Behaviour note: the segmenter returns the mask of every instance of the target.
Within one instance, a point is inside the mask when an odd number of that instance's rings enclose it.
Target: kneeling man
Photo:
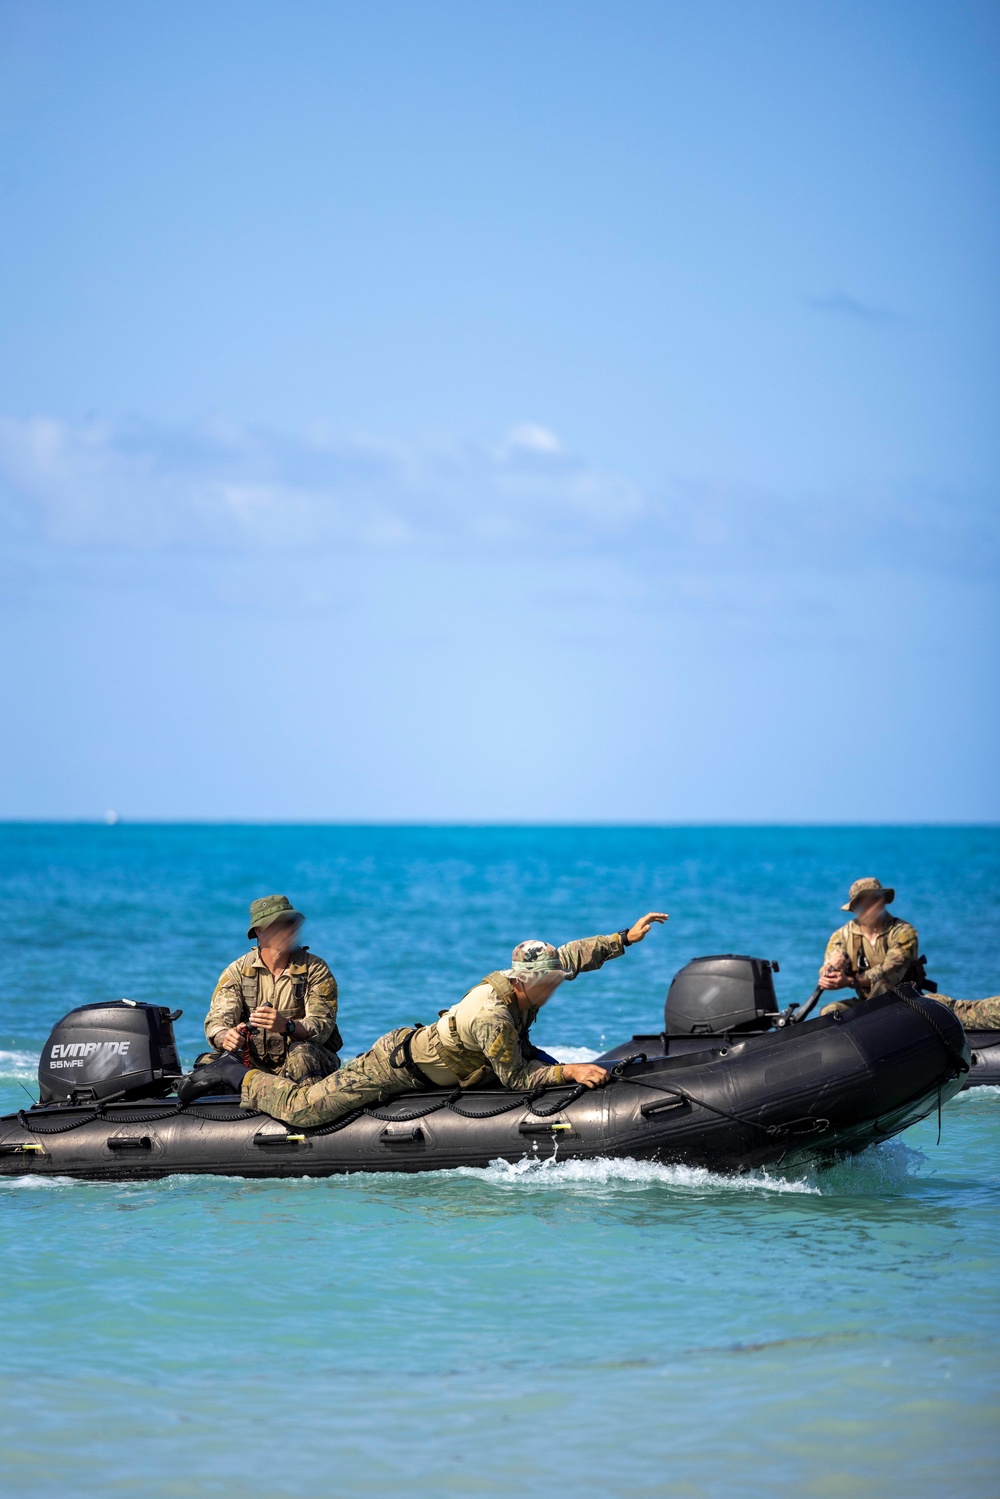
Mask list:
[[[848,902],[841,908],[852,913],[852,919],[833,934],[828,942],[818,986],[825,991],[852,988],[856,997],[827,1004],[820,1014],[842,1013],[861,1002],[880,995],[908,980],[953,1011],[966,1029],[1000,1030],[1000,995],[972,1001],[956,999],[936,992],[938,986],[926,980],[925,959],[919,955],[919,939],[915,927],[886,910],[895,897],[894,889],[883,887],[878,879],[869,877],[856,880],[850,887]]]
[[[819,977],[819,987],[826,991],[849,988],[855,990],[855,999],[834,1002],[823,1009],[822,1014],[842,1012],[860,1001],[876,997],[908,979],[922,986],[926,981],[916,928],[886,910],[896,895],[894,889],[882,886],[878,879],[869,877],[853,881],[843,910],[851,913],[851,919],[830,936]]]
[[[216,986],[205,1022],[205,1033],[216,1054],[230,1052],[266,1075],[299,1081],[320,1079],[338,1070],[341,1041],[337,1023],[337,984],[327,964],[297,942],[304,916],[281,894],[257,899],[251,904],[249,938],[257,940],[257,946],[225,969]]]
[[[607,1081],[606,1069],[593,1064],[558,1064],[533,1047],[527,1034],[539,1012],[561,983],[621,955],[626,947],[642,940],[655,922],[666,921],[665,913],[649,913],[628,930],[569,943],[559,949],[535,939],[515,947],[510,969],[491,973],[430,1027],[401,1027],[379,1038],[370,1050],[320,1082],[298,1084],[254,1070],[242,1075],[242,1103],[296,1126],[307,1127],[331,1122],[368,1104],[385,1102],[402,1094],[434,1087],[467,1087],[493,1079],[514,1090],[568,1082],[594,1087]],[[217,1082],[237,1083],[241,1078],[239,1067],[227,1061],[205,1071],[215,1073]]]

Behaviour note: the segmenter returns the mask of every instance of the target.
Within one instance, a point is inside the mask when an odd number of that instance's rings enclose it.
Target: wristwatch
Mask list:
[[[284,1033],[286,1037],[291,1037],[294,1033],[296,1022],[291,1016],[286,1021],[284,1029]]]
[[[628,946],[632,945],[628,937],[629,928],[621,930],[618,934],[622,942],[623,948],[627,948]]]

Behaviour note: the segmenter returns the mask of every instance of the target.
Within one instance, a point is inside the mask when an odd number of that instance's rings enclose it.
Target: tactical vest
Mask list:
[[[438,1046],[442,1063],[454,1072],[462,1087],[469,1087],[495,1075],[481,1050],[468,1047],[460,1038],[454,1015],[445,1010],[437,1026]],[[486,975],[474,988],[484,984],[490,985],[501,1001],[517,1010],[517,996],[510,979],[500,970]],[[526,1026],[518,1028],[523,1037],[534,1016],[529,1010]]]
[[[856,922],[848,923],[844,931],[845,947],[852,974],[860,974],[866,972],[871,966],[866,955],[863,936]],[[926,977],[926,958],[922,955],[913,960],[906,971],[896,982],[910,982],[923,992],[936,994],[938,985]]]
[[[286,1060],[291,1040],[285,1035],[252,1031],[250,1038],[250,1050],[261,1061],[281,1066]],[[247,1021],[258,1003],[260,970],[254,963],[254,954],[249,954],[240,970],[240,982],[243,1020]],[[306,995],[308,987],[308,961],[305,957],[301,961],[290,963],[287,972],[292,981],[293,1004],[304,1016]],[[344,1044],[338,1027],[335,1022],[333,1030],[324,1044],[328,1050],[339,1052]],[[304,947],[297,950],[304,954],[308,953],[308,948]]]

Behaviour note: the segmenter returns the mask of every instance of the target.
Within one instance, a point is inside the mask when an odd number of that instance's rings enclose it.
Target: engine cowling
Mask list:
[[[172,1025],[181,1012],[127,1000],[85,1005],[68,1013],[53,1029],[42,1051],[39,1066],[40,1103],[45,1104],[95,1102],[166,1096],[181,1074]]]
[[[668,1035],[706,1035],[729,1032],[747,1032],[768,1029],[779,1009],[772,974],[778,970],[778,963],[744,955],[724,954],[694,959],[677,972],[669,988],[664,1010],[665,1030]]]

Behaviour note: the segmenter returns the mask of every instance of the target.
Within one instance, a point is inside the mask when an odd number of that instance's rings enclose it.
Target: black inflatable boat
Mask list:
[[[148,1179],[178,1172],[248,1177],[323,1176],[360,1171],[426,1171],[537,1157],[563,1160],[621,1156],[734,1171],[821,1159],[862,1150],[926,1117],[959,1090],[971,1062],[962,1026],[948,1010],[913,990],[901,990],[847,1014],[762,1028],[744,1017],[724,1033],[688,1036],[684,1051],[658,1056],[631,1055],[611,1060],[612,1080],[593,1092],[569,1084],[525,1094],[503,1090],[429,1091],[366,1109],[330,1125],[301,1131],[240,1107],[236,1096],[205,1098],[186,1106],[171,1096],[180,1073],[169,1010],[127,1001],[82,1007],[60,1021],[41,1055],[41,1103],[0,1120],[0,1172],[100,1179]],[[728,1004],[735,984],[743,984],[753,1016],[774,995],[769,972],[757,960],[741,958],[718,992]]]
[[[649,1057],[678,1057],[702,1050],[712,1037],[722,1045],[735,1034],[755,1034],[803,1023],[818,1002],[827,1003],[838,996],[817,989],[805,1004],[780,1011],[772,975],[779,971],[779,963],[740,955],[724,954],[692,960],[674,976],[665,1001],[663,1030],[636,1034],[598,1059],[609,1064],[642,1050]],[[963,1077],[961,1087],[1000,1086],[1000,1031],[965,1029],[970,1055],[970,1067]],[[936,1015],[944,1007],[935,1006]]]

